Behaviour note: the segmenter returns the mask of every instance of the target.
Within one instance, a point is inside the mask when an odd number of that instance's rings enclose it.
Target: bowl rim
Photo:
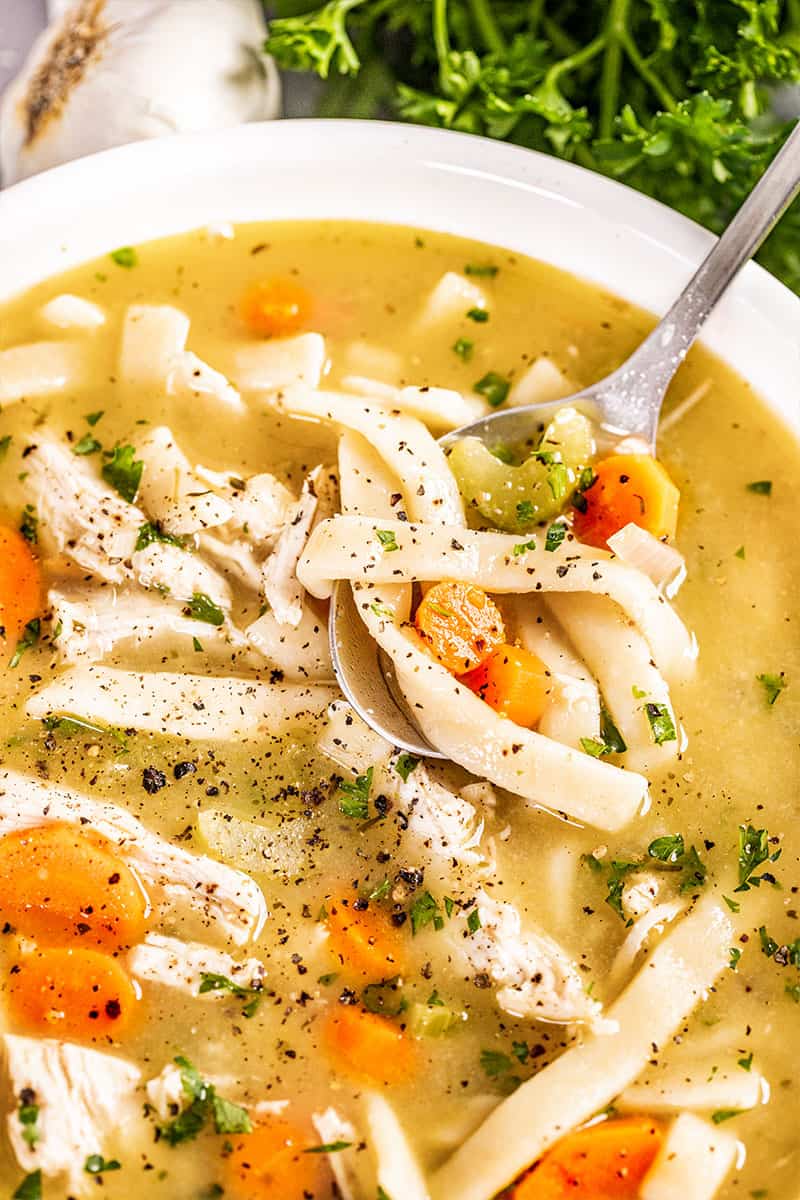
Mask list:
[[[544,259],[655,312],[663,312],[712,245],[713,235],[676,211],[618,181],[553,156],[466,133],[390,122],[309,118],[257,123],[207,132],[171,135],[103,151],[45,171],[0,192],[0,303],[41,280],[120,245],[138,243],[219,220],[340,219],[375,221],[448,231]],[[724,357],[800,435],[800,298],[757,264],[748,263],[710,319],[700,340]]]

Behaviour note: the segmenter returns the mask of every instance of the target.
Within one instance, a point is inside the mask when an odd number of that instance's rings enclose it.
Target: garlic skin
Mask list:
[[[19,75],[7,88],[0,105],[0,168],[6,185],[58,164],[121,144],[177,132],[213,129],[279,116],[281,99],[280,82],[274,63],[260,51],[267,33],[260,0],[55,0],[51,0],[52,23],[35,42]]]

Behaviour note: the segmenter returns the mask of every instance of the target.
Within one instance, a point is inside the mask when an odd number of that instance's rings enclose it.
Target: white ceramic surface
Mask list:
[[[410,126],[370,122],[288,121],[139,143],[74,162],[17,185],[0,194],[0,300],[53,273],[114,248],[202,225],[210,221],[331,217],[403,223],[471,236],[549,261],[660,314],[674,298],[711,243],[711,235],[670,210],[625,187],[551,157],[470,136]],[[759,267],[748,265],[709,323],[703,341],[737,368],[800,434],[800,301]]]

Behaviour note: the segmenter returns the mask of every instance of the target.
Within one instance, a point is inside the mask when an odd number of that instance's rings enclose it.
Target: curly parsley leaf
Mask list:
[[[371,766],[365,774],[357,776],[353,783],[343,782],[339,783],[339,811],[344,815],[352,819],[365,820],[369,819],[369,801],[375,767]]]
[[[123,499],[130,503],[134,503],[138,492],[144,467],[143,462],[137,460],[135,448],[131,445],[118,445],[110,452],[106,452],[109,461],[105,463],[102,469],[102,477]]]

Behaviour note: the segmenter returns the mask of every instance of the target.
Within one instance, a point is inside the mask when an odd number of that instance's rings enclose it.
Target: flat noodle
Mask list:
[[[398,476],[402,485],[407,515],[413,520],[442,522],[463,525],[465,519],[463,506],[456,482],[448,466],[444,453],[419,420],[403,413],[367,403],[359,398],[331,392],[292,389],[282,396],[282,406],[287,412],[328,421],[362,434]]]
[[[640,1075],[648,1062],[671,1037],[728,965],[733,928],[728,915],[715,896],[708,896],[661,941],[639,973],[608,1012],[609,1021],[617,1021],[617,1032],[588,1036],[524,1084],[508,1097],[433,1176],[431,1189],[433,1200],[490,1200],[536,1160],[563,1135],[601,1111]]]
[[[616,601],[641,630],[657,662],[667,674],[681,676],[690,669],[696,654],[694,643],[684,624],[646,576],[617,562],[606,553],[565,541],[557,551],[523,550],[524,543],[515,535],[470,530],[456,525],[437,527],[385,518],[378,520],[363,516],[340,516],[320,524],[312,536],[300,561],[299,574],[306,589],[320,598],[329,597],[334,579],[366,580],[374,584],[448,580],[471,582],[492,593],[577,592],[605,595]],[[392,549],[386,547],[387,535],[393,535]]]
[[[623,761],[628,768],[647,774],[663,768],[675,760],[681,747],[680,726],[672,705],[669,688],[663,676],[653,663],[647,642],[614,602],[602,596],[549,594],[545,601],[598,681],[606,704],[627,746]],[[677,737],[659,744],[655,743],[645,705],[655,703],[669,711]]]
[[[385,1195],[403,1200],[430,1200],[430,1195],[423,1175],[395,1111],[382,1095],[372,1092],[365,1095],[364,1102],[371,1140],[378,1164],[377,1175],[378,1183]]]
[[[639,1194],[640,1200],[674,1200],[679,1197],[683,1200],[713,1200],[739,1155],[739,1143],[732,1134],[688,1113],[683,1113],[673,1123],[653,1165],[642,1183]]]
[[[215,677],[187,674],[131,671],[91,666],[70,669],[30,697],[26,707],[27,715],[41,718],[54,714],[76,716],[109,726],[124,722],[126,727],[178,737],[227,741],[282,735],[303,717],[318,716],[334,697],[334,690],[321,685],[275,684],[235,677]]]

